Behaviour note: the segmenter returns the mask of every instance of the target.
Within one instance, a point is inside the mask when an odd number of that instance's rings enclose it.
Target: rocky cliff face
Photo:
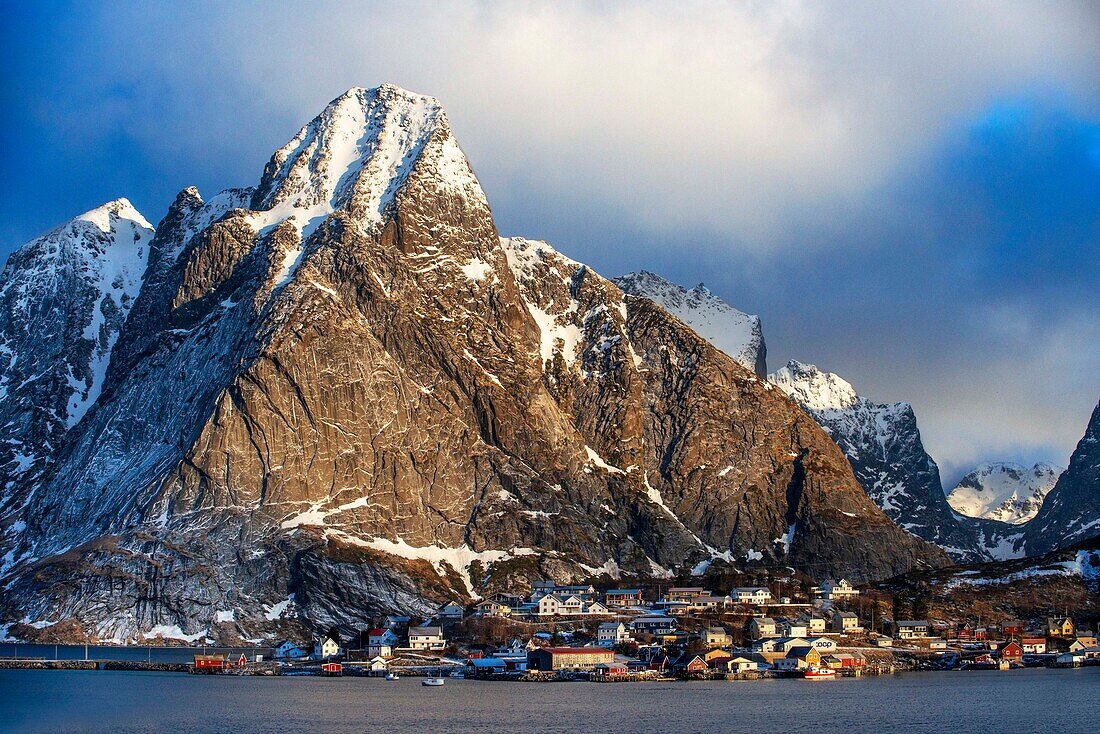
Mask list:
[[[98,401],[68,433],[24,511],[5,569],[2,620],[32,620],[39,631],[67,619],[100,638],[163,635],[253,639],[283,634],[295,625],[356,627],[383,611],[422,613],[449,596],[467,597],[544,574],[561,580],[696,567],[715,559],[783,562],[823,575],[877,578],[948,561],[940,552],[896,528],[863,494],[840,450],[795,404],[649,300],[627,297],[612,283],[540,243],[499,238],[485,197],[435,100],[388,86],[343,94],[272,157],[255,189],[231,190],[205,202],[193,188],[181,192],[150,244],[144,283],[115,346]]]
[[[114,347],[140,289],[153,234],[152,226],[123,198],[83,214],[28,243],[10,257],[0,283],[0,421],[0,524],[16,522],[27,493],[48,469],[70,430],[79,423],[101,392]],[[10,542],[11,533],[5,533],[0,549]]]
[[[1019,525],[1027,522],[1037,514],[1046,496],[1055,484],[1062,469],[1046,463],[1039,463],[1030,468],[1015,464],[999,462],[980,466],[966,475],[947,495],[947,501],[956,512],[969,517],[989,519]]]
[[[759,316],[745,314],[714,295],[701,283],[689,290],[647,271],[641,271],[614,278],[613,282],[628,294],[649,298],[682,321],[721,350],[761,377],[767,376],[766,349]]]
[[[802,405],[840,446],[848,458],[859,482],[874,501],[889,517],[911,533],[942,547],[959,562],[978,562],[992,559],[989,547],[1001,544],[1002,529],[996,524],[979,525],[960,520],[952,511],[945,498],[937,465],[924,449],[912,407],[908,403],[879,404],[859,396],[851,385],[835,374],[824,372],[812,365],[791,361],[768,379]]]
[[[1054,487],[1046,497],[1036,517],[1024,526],[1024,542],[1029,555],[1040,554],[1100,535],[1100,404],[1094,410],[1083,437],[1071,456],[1068,468],[1060,475]]]

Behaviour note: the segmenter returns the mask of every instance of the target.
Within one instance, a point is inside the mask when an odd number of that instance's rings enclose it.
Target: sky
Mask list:
[[[544,239],[607,276],[645,268],[689,287],[699,282],[744,311],[762,316],[771,370],[794,358],[840,374],[875,401],[913,403],[926,446],[943,469],[948,486],[980,461],[1049,461],[1064,467],[1100,395],[1100,4],[1085,2],[845,2],[646,3],[189,3],[25,3],[8,7],[0,33],[0,104],[4,154],[0,159],[0,257],[70,217],[124,195],[155,224],[180,189],[195,184],[205,194],[256,183],[269,156],[342,90],[388,82],[438,97],[488,196],[501,234]]]

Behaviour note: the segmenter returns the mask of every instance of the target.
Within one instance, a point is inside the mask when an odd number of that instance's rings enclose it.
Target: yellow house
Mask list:
[[[1074,624],[1071,618],[1067,617],[1060,617],[1056,618],[1052,617],[1047,619],[1047,631],[1049,636],[1056,637],[1073,637],[1075,630]]]
[[[718,658],[727,658],[731,657],[731,653],[729,651],[721,649],[712,649],[703,654],[704,659],[709,665],[713,659],[714,660]]]

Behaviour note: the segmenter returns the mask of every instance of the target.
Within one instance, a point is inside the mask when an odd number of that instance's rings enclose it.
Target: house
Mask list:
[[[613,662],[611,663],[601,663],[596,665],[592,670],[592,676],[605,676],[624,675],[630,672],[627,663]]]
[[[541,597],[537,603],[537,613],[539,617],[550,616],[558,616],[563,614],[563,600],[552,593]]]
[[[197,670],[208,671],[220,671],[229,666],[227,655],[222,654],[216,654],[210,655],[196,654],[194,657],[193,667]]]
[[[476,677],[504,673],[506,669],[505,661],[498,658],[489,657],[487,658],[468,659],[467,664],[468,673]]]
[[[610,614],[609,608],[597,601],[593,601],[585,606],[582,610],[582,613],[590,615],[606,615]]]
[[[393,630],[384,628],[376,628],[368,631],[367,640],[368,640],[367,653],[369,657],[387,657],[393,655],[393,649],[400,641],[397,635]]]
[[[894,623],[895,635],[896,638],[906,640],[924,638],[928,637],[928,622],[923,620],[899,620]]]
[[[857,633],[860,629],[859,620],[857,615],[853,613],[844,611],[836,611],[833,615],[831,621],[832,632],[839,634],[852,634]]]
[[[859,591],[854,588],[846,579],[835,580],[831,579],[827,579],[814,591],[823,599],[832,601],[849,599],[859,595]]]
[[[1007,660],[1011,662],[1021,662],[1023,657],[1024,651],[1020,643],[1013,640],[1004,643],[998,647],[998,651],[999,655],[1002,660]]]
[[[635,618],[631,623],[631,627],[634,632],[643,632],[656,635],[667,634],[673,632],[677,627],[677,622],[674,618],[665,616],[646,616]]]
[[[722,647],[726,647],[732,644],[732,637],[724,628],[718,627],[710,627],[704,632],[703,639],[704,644],[711,648]]]
[[[441,627],[437,626],[420,626],[409,628],[408,647],[412,649],[423,650],[440,650],[446,648],[447,642],[443,635],[443,631]]]
[[[626,627],[622,622],[604,622],[599,625],[597,629],[597,641],[600,646],[607,648],[613,647],[621,643],[630,641],[631,639]]]
[[[757,663],[748,658],[740,656],[736,656],[727,659],[720,665],[716,667],[724,672],[733,673],[740,673],[756,671],[758,667]]]
[[[665,595],[664,600],[667,602],[674,602],[693,603],[697,597],[703,596],[707,594],[706,590],[701,587],[671,587]]]
[[[1067,617],[1052,617],[1047,619],[1047,636],[1052,637],[1070,638],[1074,636],[1075,631],[1075,627],[1071,618]]]
[[[547,671],[568,670],[589,670],[602,663],[608,664],[614,662],[614,653],[606,648],[596,647],[585,647],[581,648],[567,647],[543,648],[530,651],[528,655],[528,667],[533,670]]]
[[[704,673],[710,669],[707,663],[701,655],[684,655],[674,664],[674,669],[681,673],[690,674]]]
[[[947,650],[947,641],[940,637],[933,637],[929,638],[928,645],[931,650]]]
[[[878,647],[893,647],[893,639],[889,637],[885,636],[879,636],[872,640],[872,644]]]
[[[385,673],[388,669],[388,661],[384,658],[380,656],[376,656],[369,660],[367,666],[369,672],[373,674],[380,674]]]
[[[1068,651],[1072,653],[1077,653],[1089,649],[1097,647],[1097,640],[1096,636],[1088,634],[1078,634],[1072,643],[1068,646]]]
[[[604,593],[604,601],[607,606],[612,607],[618,607],[634,605],[638,605],[642,603],[642,590],[636,589],[611,589]]]
[[[407,616],[402,616],[390,615],[385,617],[382,626],[391,629],[398,630],[407,628],[411,622],[411,618]]]
[[[807,624],[800,620],[784,620],[782,624],[783,634],[790,637],[806,637],[809,633],[809,629]]]
[[[564,586],[554,586],[554,593],[562,597],[576,596],[580,600],[585,603],[595,601],[597,593],[595,588],[590,585],[564,585]]]
[[[452,600],[438,609],[436,615],[439,619],[452,620],[461,620],[465,614],[465,607],[462,605]]]
[[[494,599],[490,599],[479,603],[475,607],[474,616],[479,618],[494,617],[509,617],[512,613],[512,606]]]
[[[818,615],[812,615],[805,620],[807,628],[807,634],[814,635],[824,634],[826,630],[827,624],[826,619]]]
[[[1018,637],[1023,635],[1026,630],[1026,626],[1024,622],[1020,620],[1012,620],[1004,622],[1001,626],[1001,633],[1006,637]]]
[[[338,642],[330,637],[325,637],[316,641],[314,646],[313,655],[313,659],[326,659],[335,657],[341,654],[341,649]]]
[[[274,650],[273,657],[277,659],[299,659],[307,657],[307,653],[290,640],[283,640]]]
[[[754,617],[750,622],[750,634],[753,639],[761,639],[769,637],[777,637],[779,634],[775,620],[767,617]]]
[[[765,587],[736,587],[731,591],[730,596],[736,604],[741,604],[763,606],[772,602],[772,596],[770,590]]]
[[[694,601],[694,606],[706,609],[718,609],[727,607],[732,605],[733,601],[728,595],[704,595],[697,597]]]
[[[847,668],[856,669],[864,667],[866,661],[861,655],[845,653],[833,653],[822,657],[822,664],[834,669],[840,670]]]
[[[559,614],[563,615],[572,616],[580,615],[584,612],[585,602],[578,596],[573,594],[562,599],[559,608]],[[555,597],[558,595],[555,593]]]
[[[784,657],[776,659],[774,665],[777,670],[797,670],[821,664],[822,658],[821,653],[811,646],[799,646],[789,650]]]
[[[1045,637],[1024,637],[1020,639],[1020,644],[1025,654],[1044,654],[1047,650],[1047,642]]]

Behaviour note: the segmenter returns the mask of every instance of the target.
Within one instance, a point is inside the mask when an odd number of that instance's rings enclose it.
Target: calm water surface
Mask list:
[[[538,732],[544,734],[563,732],[815,732],[1023,733],[1094,734],[1100,730],[1100,666],[1077,670],[1035,670],[1002,672],[914,673],[888,677],[814,682],[792,680],[650,684],[525,684],[448,680],[443,688],[424,688],[414,678],[393,682],[363,678],[243,677],[97,671],[0,671],[0,732],[168,732],[249,734],[253,732],[429,732],[433,734]]]

